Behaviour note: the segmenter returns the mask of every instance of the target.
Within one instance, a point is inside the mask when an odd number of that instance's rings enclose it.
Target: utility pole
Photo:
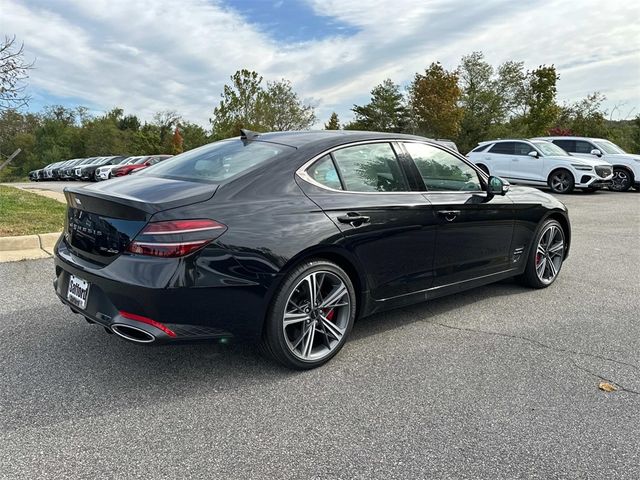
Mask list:
[[[7,160],[3,162],[0,166],[0,171],[4,169],[21,151],[21,148],[17,148],[7,159]]]

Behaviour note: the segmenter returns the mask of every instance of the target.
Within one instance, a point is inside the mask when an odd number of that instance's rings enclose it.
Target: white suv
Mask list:
[[[640,155],[629,154],[613,143],[607,140],[599,138],[561,136],[559,137],[540,137],[543,139],[552,142],[573,155],[588,158],[600,158],[613,165],[614,170],[613,183],[611,188],[616,191],[627,191],[632,185],[636,190],[640,190]]]
[[[506,179],[513,183],[528,184],[536,186],[548,186],[554,193],[569,193],[575,188],[591,191],[610,185],[613,177],[613,167],[608,163],[599,159],[590,159],[572,156],[562,149],[550,142],[543,140],[528,140],[503,139],[491,141],[482,142],[466,156],[486,173]]]

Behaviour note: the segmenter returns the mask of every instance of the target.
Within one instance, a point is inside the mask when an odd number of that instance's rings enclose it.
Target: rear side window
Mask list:
[[[255,166],[271,159],[285,152],[294,151],[293,147],[257,141],[243,141],[239,139],[232,139],[217,142],[200,147],[158,163],[140,173],[142,175],[166,176],[190,180],[201,180],[219,182],[235,176]]]
[[[408,186],[397,158],[390,144],[386,143],[374,143],[348,147],[334,151],[332,154],[345,190],[360,192],[385,192],[408,191]]]
[[[514,155],[516,154],[516,142],[500,142],[495,144],[489,151],[489,153],[503,154]]]
[[[478,146],[469,152],[470,153],[476,153],[485,151],[491,144],[483,144]]]
[[[307,171],[310,177],[319,183],[330,188],[340,190],[342,189],[342,187],[339,176],[332,159],[330,155],[326,155],[312,165]]]

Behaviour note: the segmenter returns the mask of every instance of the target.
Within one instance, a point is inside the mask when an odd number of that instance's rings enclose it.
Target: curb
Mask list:
[[[0,262],[10,262],[30,259],[49,258],[53,255],[53,249],[57,241],[61,235],[61,232],[48,233],[22,236],[0,237]]]

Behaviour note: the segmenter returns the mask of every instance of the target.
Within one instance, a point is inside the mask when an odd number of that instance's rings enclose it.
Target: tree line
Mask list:
[[[352,106],[353,120],[342,125],[335,111],[323,126],[327,129],[355,129],[418,134],[433,138],[447,138],[455,141],[461,152],[466,153],[480,141],[493,138],[526,137],[550,134],[608,137],[628,151],[640,152],[640,115],[633,120],[610,121],[603,106],[604,96],[596,92],[573,103],[559,105],[556,98],[559,75],[554,66],[542,65],[531,71],[525,70],[523,62],[509,61],[492,67],[479,51],[463,57],[457,67],[449,71],[436,61],[415,75],[405,88],[388,78],[371,90],[369,103]],[[0,161],[19,148],[23,150],[10,165],[0,172],[0,179],[23,178],[29,171],[53,162],[71,158],[108,155],[176,154],[213,141],[238,135],[240,127],[262,132],[309,129],[318,123],[315,107],[301,99],[288,80],[266,81],[256,72],[243,69],[230,76],[230,83],[224,86],[219,103],[215,106],[207,129],[185,119],[177,111],[158,111],[148,122],[118,107],[98,116],[90,115],[86,107],[47,106],[39,113],[24,112],[9,102],[0,105]],[[23,87],[18,85],[17,101],[24,102]],[[19,79],[15,70],[10,79],[14,86]],[[19,57],[12,56],[13,67]]]

